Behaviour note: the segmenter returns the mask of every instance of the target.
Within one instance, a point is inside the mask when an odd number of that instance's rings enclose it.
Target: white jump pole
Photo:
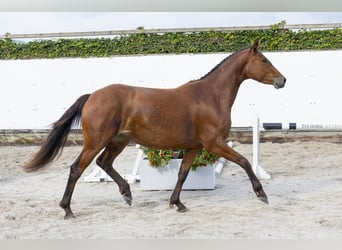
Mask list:
[[[262,125],[264,130],[342,130],[342,123],[321,123],[291,122],[263,122]],[[258,114],[257,113],[253,127],[253,164],[252,168],[258,179],[269,179],[272,177],[259,165],[260,151],[260,123]]]
[[[262,123],[264,129],[267,130],[341,130],[342,128],[342,124],[338,123],[316,123],[296,122],[264,122],[266,123]]]
[[[124,175],[124,179],[126,179],[129,184],[133,184],[134,183],[138,180],[140,180],[140,175],[138,175],[140,161],[143,159],[144,155],[143,150],[140,149],[140,147],[141,146],[137,144],[136,147],[137,148],[139,149],[138,152],[137,157],[135,161],[133,169],[130,175]]]
[[[91,173],[90,173],[86,176],[83,179],[84,182],[110,182],[114,180],[103,170],[98,166],[95,163],[93,169]],[[104,151],[102,150],[100,153],[101,153]]]
[[[114,180],[103,170],[98,166],[96,165],[90,174],[84,177],[84,182],[110,182]]]
[[[110,182],[114,180],[104,171],[98,166],[95,166],[91,173],[88,175],[84,177],[84,182]],[[143,157],[143,151],[139,149],[135,163],[132,170],[131,174],[124,175],[123,178],[127,180],[127,182],[131,184],[137,182],[135,181],[140,180],[140,175],[138,175],[139,164],[141,160]],[[135,147],[139,148],[139,144]]]
[[[259,180],[260,179],[269,179],[272,177],[260,166],[259,162],[260,154],[260,141],[259,118],[258,114],[256,114],[255,121],[253,127],[253,165],[252,167],[253,171]]]

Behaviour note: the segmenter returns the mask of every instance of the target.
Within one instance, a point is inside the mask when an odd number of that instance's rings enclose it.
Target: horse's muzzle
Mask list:
[[[273,79],[274,81],[274,86],[276,89],[283,88],[285,86],[286,78],[281,76],[282,77],[277,77]]]

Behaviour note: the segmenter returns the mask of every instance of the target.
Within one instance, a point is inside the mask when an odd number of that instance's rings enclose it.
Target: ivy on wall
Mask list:
[[[171,53],[175,54],[186,53],[201,53],[232,52],[251,45],[256,38],[262,39],[262,51],[269,51],[313,50],[336,49],[342,49],[342,28],[323,30],[301,30],[297,31],[280,29],[274,24],[270,30],[237,31],[221,32],[217,31],[184,33],[166,33],[162,34],[146,33],[142,30],[141,33],[128,35],[124,35],[112,38],[106,38],[86,39],[87,38],[76,39],[37,40],[26,43],[17,43],[9,39],[0,40],[0,59],[27,59],[50,58],[74,58],[79,57],[83,58],[94,57],[109,57],[119,55],[156,54],[164,54]]]

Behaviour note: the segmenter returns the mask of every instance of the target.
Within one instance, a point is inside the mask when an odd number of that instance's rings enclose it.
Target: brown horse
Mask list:
[[[248,160],[235,151],[226,144],[231,125],[231,109],[235,99],[241,83],[247,79],[251,79],[280,88],[284,87],[286,79],[258,49],[260,40],[256,40],[252,46],[239,51],[226,58],[211,71],[199,80],[192,81],[173,89],[158,89],[137,87],[115,84],[100,89],[91,94],[81,96],[63,115],[54,125],[46,140],[31,161],[24,166],[25,171],[30,172],[39,169],[53,160],[63,148],[72,125],[81,120],[84,140],[83,150],[70,168],[70,174],[60,206],[65,210],[65,218],[75,218],[70,206],[71,199],[75,185],[83,172],[99,152],[104,149],[95,162],[116,182],[126,202],[131,206],[132,198],[129,184],[116,172],[112,166],[114,160],[122,151],[130,141],[149,147],[161,149],[170,149],[181,148],[186,149],[178,176],[178,180],[169,202],[170,206],[176,205],[181,213],[188,209],[180,202],[180,193],[193,161],[198,152],[203,148],[240,165],[246,172],[251,182],[254,192],[261,201],[268,203],[267,197]]]

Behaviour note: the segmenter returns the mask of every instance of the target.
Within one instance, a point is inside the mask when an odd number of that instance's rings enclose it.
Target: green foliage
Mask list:
[[[202,53],[231,52],[236,51],[251,45],[256,38],[262,39],[262,51],[269,51],[311,50],[338,49],[342,48],[342,28],[323,30],[301,30],[297,31],[281,29],[283,23],[272,25],[270,30],[242,31],[233,31],[221,32],[217,31],[184,33],[171,33],[157,34],[145,33],[143,28],[140,29],[141,33],[119,36],[112,38],[103,38],[89,39],[85,38],[77,39],[37,40],[26,43],[16,43],[9,39],[0,40],[0,59],[22,59],[79,57],[83,58],[94,57],[108,57],[120,55],[154,54],[181,53]]]
[[[141,148],[148,159],[151,167],[159,167],[166,166],[168,163],[173,157],[173,150],[163,150],[141,147]]]
[[[219,156],[213,153],[209,152],[204,149],[202,149],[198,155],[196,157],[192,165],[192,170],[196,170],[196,168],[200,166],[204,166],[215,163],[219,158]]]
[[[180,159],[182,158],[184,154],[184,150],[164,150],[141,147],[141,148],[149,161],[151,167],[162,167],[167,165],[171,159]],[[209,152],[204,149],[201,149],[201,150],[196,157],[192,165],[192,170],[196,170],[196,168],[200,166],[204,166],[215,163],[218,160],[219,156],[215,154]]]

